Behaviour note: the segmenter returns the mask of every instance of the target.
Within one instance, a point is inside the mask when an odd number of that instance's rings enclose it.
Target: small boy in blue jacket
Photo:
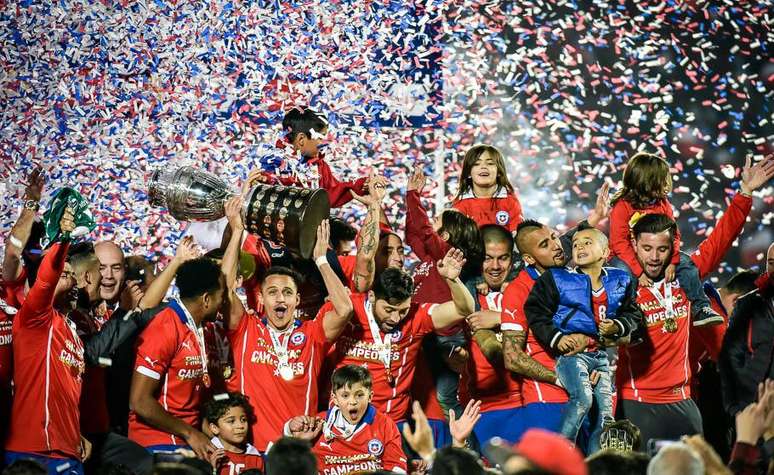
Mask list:
[[[593,429],[587,450],[592,454],[599,449],[599,440],[605,419],[612,418],[613,377],[605,347],[630,336],[642,320],[642,314],[636,302],[637,282],[626,271],[604,266],[609,253],[607,236],[596,228],[584,227],[573,236],[572,254],[576,269],[558,267],[546,270],[536,282],[524,306],[529,328],[539,342],[552,354],[557,355],[556,370],[558,381],[568,394],[569,401],[564,413],[560,432],[574,443],[585,418],[594,407]],[[590,378],[594,371],[600,376],[595,385]]]

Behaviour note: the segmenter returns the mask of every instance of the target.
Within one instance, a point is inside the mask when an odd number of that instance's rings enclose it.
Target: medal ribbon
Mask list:
[[[203,373],[202,380],[207,387],[209,387],[209,380],[206,349],[203,328],[197,328],[193,318],[185,307],[181,302],[177,302],[180,309],[182,309],[186,318],[185,324],[195,336],[200,355],[201,364]]]
[[[290,338],[290,334],[294,330],[294,325],[290,325],[287,330],[281,331],[275,330],[269,325],[267,325],[272,342],[275,354],[278,360],[278,369],[285,367],[289,367],[289,355],[287,350]],[[280,338],[284,335],[285,336],[284,341]]]
[[[392,334],[390,333],[385,334],[383,338],[380,330],[373,314],[373,309],[370,301],[366,299],[365,306],[365,312],[368,320],[369,328],[372,337],[378,348],[380,359],[384,365],[389,383],[392,379],[391,374],[391,342]]]
[[[651,287],[649,289],[652,294],[657,300],[661,306],[665,308],[666,314],[667,319],[674,319],[675,313],[674,308],[674,304],[672,296],[672,285],[668,282],[664,281],[664,292],[663,296],[659,290],[658,291],[658,286],[655,284]]]

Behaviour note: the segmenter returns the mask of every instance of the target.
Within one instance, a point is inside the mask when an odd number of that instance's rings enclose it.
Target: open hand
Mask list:
[[[179,243],[174,258],[178,260],[181,264],[188,261],[196,258],[201,255],[201,251],[199,247],[192,236],[184,236]]]
[[[453,409],[449,411],[449,427],[453,440],[454,447],[465,447],[465,443],[472,431],[475,425],[481,417],[480,411],[481,401],[471,399],[468,403],[461,416],[457,419],[456,415]]]
[[[588,223],[593,227],[595,227],[607,217],[611,209],[609,197],[609,190],[610,186],[608,182],[604,182],[602,186],[598,192],[595,207],[590,213],[587,219]]]
[[[640,286],[647,287],[652,287],[653,285],[653,281],[644,272],[639,276],[638,280]]]
[[[427,177],[424,173],[422,165],[418,163],[415,163],[412,173],[408,180],[407,191],[411,191],[416,190],[420,195],[426,185]]]
[[[774,176],[774,154],[767,156],[762,160],[752,166],[750,157],[746,158],[745,165],[742,170],[740,190],[744,193],[750,194],[754,191],[758,189],[767,182]]]
[[[437,271],[442,277],[448,280],[454,280],[458,278],[461,272],[462,268],[466,261],[463,252],[460,250],[452,247],[446,254],[443,259],[437,262]]]

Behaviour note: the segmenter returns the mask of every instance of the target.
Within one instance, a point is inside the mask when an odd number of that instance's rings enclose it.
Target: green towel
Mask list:
[[[68,187],[63,187],[56,192],[49,208],[44,214],[43,219],[43,223],[45,227],[45,236],[49,244],[85,235],[92,231],[97,226],[91,213],[88,208],[88,203],[86,199],[76,191]],[[63,235],[60,229],[60,222],[65,210],[69,205],[73,214],[75,227],[73,231],[67,235]]]

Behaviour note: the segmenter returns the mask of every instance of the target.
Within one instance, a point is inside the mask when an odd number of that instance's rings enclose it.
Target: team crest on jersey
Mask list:
[[[402,331],[398,329],[391,333],[391,341],[394,342],[399,342],[402,337]]]
[[[506,211],[501,211],[503,210],[496,212],[496,218],[497,224],[501,225],[505,225],[509,223],[510,219],[510,214]]]
[[[384,449],[382,442],[378,439],[371,439],[368,443],[367,447],[369,453],[376,456],[381,455]]]
[[[296,332],[291,336],[290,340],[293,345],[297,346],[303,344],[305,340],[305,336],[304,334],[300,332]]]

